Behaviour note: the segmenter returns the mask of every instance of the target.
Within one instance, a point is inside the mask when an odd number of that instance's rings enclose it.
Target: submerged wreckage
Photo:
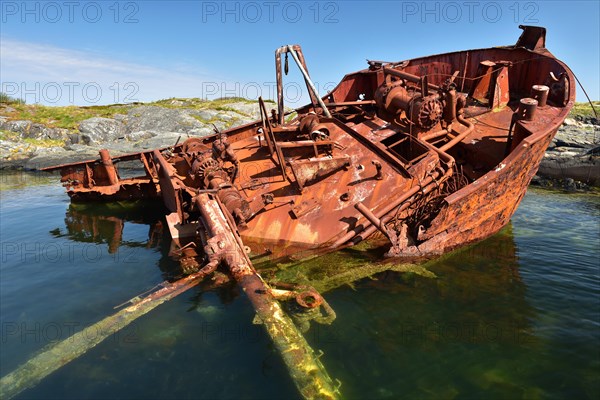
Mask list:
[[[346,75],[333,91],[320,98],[311,80],[300,46],[283,46],[275,52],[277,81],[277,110],[268,110],[260,98],[261,120],[206,137],[193,137],[168,148],[112,158],[106,150],[100,151],[100,159],[52,167],[45,170],[59,170],[72,202],[107,201],[160,197],[168,210],[166,220],[173,241],[170,252],[189,276],[170,285],[190,285],[220,268],[241,284],[285,361],[302,396],[333,398],[339,393],[317,357],[281,307],[279,302],[293,300],[306,309],[327,307],[322,297],[312,288],[287,286],[272,287],[255,271],[250,257],[267,252],[275,259],[299,252],[317,254],[355,245],[379,230],[389,241],[388,256],[418,258],[441,254],[457,247],[489,237],[506,225],[518,206],[552,138],[574,104],[574,74],[545,48],[545,28],[522,26],[523,32],[514,46],[462,51],[399,62],[368,61],[368,68]],[[296,110],[297,116],[288,121],[284,107],[282,75],[288,71],[288,55],[297,64],[309,90],[311,103]],[[130,178],[120,178],[119,163],[133,160],[140,162],[146,174]]]

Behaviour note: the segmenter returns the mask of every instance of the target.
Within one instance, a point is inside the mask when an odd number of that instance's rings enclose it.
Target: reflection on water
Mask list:
[[[171,242],[163,220],[165,213],[164,207],[159,202],[142,200],[144,201],[127,201],[104,204],[69,204],[64,219],[64,227],[52,229],[50,233],[57,238],[67,238],[73,241],[87,243],[106,244],[109,255],[117,253],[121,247],[132,249],[138,248],[157,249],[164,255],[158,264],[166,280],[173,280],[182,276],[182,271],[177,264],[167,256]],[[135,224],[139,226],[147,226],[147,237],[138,237],[137,240],[123,239],[123,233],[126,224]]]
[[[100,244],[104,243],[108,245],[108,251],[112,254],[118,251],[119,246],[136,247],[157,247],[163,227],[158,216],[161,209],[153,204],[123,203],[116,204],[87,206],[79,204],[70,204],[65,217],[66,234],[62,232],[60,228],[50,231],[54,237],[67,237],[74,241]],[[147,242],[133,241],[123,241],[122,237],[125,221],[149,225],[149,237]]]
[[[600,312],[599,239],[600,203],[597,196],[571,196],[530,190],[510,225],[492,238],[420,265],[400,264],[391,260],[380,261],[384,249],[376,245],[353,248],[304,261],[278,262],[257,258],[263,276],[270,280],[310,284],[321,290],[338,315],[332,326],[313,325],[305,335],[313,348],[324,351],[322,359],[331,375],[343,382],[342,391],[347,398],[596,398],[600,390]],[[52,323],[77,322],[79,329],[112,312],[112,307],[166,279],[174,279],[181,271],[168,255],[170,242],[162,224],[162,210],[146,205],[123,204],[74,206],[66,202],[60,187],[44,186],[4,192],[2,204],[3,253],[0,314],[3,326],[1,361],[3,375],[54,339],[48,335],[23,334],[20,323],[32,331],[38,322],[41,331]],[[24,394],[21,398],[185,398],[294,398],[298,397],[281,361],[261,327],[253,324],[254,311],[234,284],[206,285],[168,302],[141,319],[119,337],[109,339]],[[56,262],[50,257],[34,259],[30,253],[19,252],[19,242],[28,250],[36,243],[50,243],[74,250]],[[88,249],[97,247],[101,256],[91,259]]]

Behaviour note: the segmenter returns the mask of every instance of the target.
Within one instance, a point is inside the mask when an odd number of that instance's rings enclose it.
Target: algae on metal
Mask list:
[[[376,240],[362,243],[356,246],[336,252],[297,261],[276,263],[275,265],[265,262],[257,266],[263,277],[272,283],[279,282],[310,286],[320,293],[325,293],[343,285],[350,285],[354,282],[387,271],[393,271],[413,274],[428,278],[436,278],[435,274],[429,270],[421,263],[400,262],[396,260],[379,261],[383,250]]]
[[[158,306],[191,288],[200,282],[206,274],[199,272],[172,284],[165,282],[162,288],[143,299],[49,347],[20,366],[15,370],[0,379],[0,398],[7,400],[13,398],[24,390],[35,386],[44,378],[85,353],[138,318],[151,311]],[[87,335],[88,331],[93,331],[95,335]]]

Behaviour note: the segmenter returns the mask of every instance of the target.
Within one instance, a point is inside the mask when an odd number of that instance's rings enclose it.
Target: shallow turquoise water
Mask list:
[[[306,335],[312,347],[324,351],[322,360],[331,375],[342,382],[342,393],[348,398],[480,398],[503,399],[532,398],[597,398],[600,393],[600,198],[596,195],[571,195],[531,189],[508,227],[492,238],[425,264],[438,278],[388,272],[333,289],[324,295],[339,316],[331,326],[313,325]],[[161,220],[160,210],[144,205],[147,215],[117,206],[74,209],[55,178],[24,175],[0,178],[14,188],[1,191],[1,216],[0,323],[2,327],[0,369],[2,377],[53,341],[62,339],[114,312],[112,308],[175,274],[176,266],[167,256],[169,244],[163,231],[150,228]],[[279,357],[261,327],[251,324],[254,314],[250,304],[233,286],[206,292],[192,290],[154,310],[22,394],[17,398],[297,398],[296,391]],[[111,241],[114,231],[123,233],[121,241]],[[15,187],[14,180],[28,184]],[[352,257],[350,251],[337,257]]]

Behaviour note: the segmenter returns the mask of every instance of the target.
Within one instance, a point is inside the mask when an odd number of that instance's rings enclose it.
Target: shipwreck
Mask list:
[[[240,283],[283,358],[301,395],[306,398],[339,398],[338,384],[328,375],[322,361],[309,346],[281,304],[291,301],[308,310],[317,310],[318,318],[330,323],[336,315],[316,289],[265,281],[253,266],[254,257],[267,254],[273,259],[334,251],[364,241],[376,232],[387,239],[387,256],[413,260],[435,256],[494,235],[510,221],[555,134],[575,102],[575,79],[568,67],[545,48],[545,28],[520,25],[523,31],[515,45],[462,51],[396,62],[369,60],[367,68],[346,75],[334,89],[322,97],[313,86],[302,50],[297,44],[276,49],[277,109],[269,110],[260,98],[261,119],[206,137],[188,137],[170,147],[115,157],[102,149],[99,159],[50,167],[46,171],[59,171],[72,202],[112,201],[132,199],[160,198],[167,209],[166,222],[172,240],[170,255],[178,260],[187,276],[137,300],[103,323],[123,326],[123,321],[137,316],[219,272]],[[306,83],[312,101],[289,115],[284,106],[283,80],[291,61],[297,65]],[[145,172],[135,177],[120,177],[119,163],[137,161]],[[16,387],[26,375],[16,373],[2,380]]]

